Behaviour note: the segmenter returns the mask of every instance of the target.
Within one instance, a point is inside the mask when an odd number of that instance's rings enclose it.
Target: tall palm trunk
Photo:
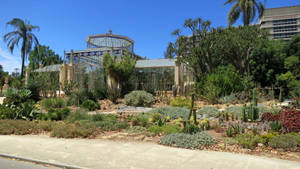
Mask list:
[[[22,40],[24,41],[23,42],[21,52],[22,63],[21,70],[21,79],[23,79],[24,73],[22,72],[24,72],[25,58],[26,53],[25,48],[26,43],[25,42],[26,38]]]

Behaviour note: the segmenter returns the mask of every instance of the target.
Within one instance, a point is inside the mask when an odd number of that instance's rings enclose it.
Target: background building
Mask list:
[[[265,9],[263,16],[260,21],[261,28],[269,30],[270,35],[268,36],[272,39],[277,39],[290,40],[292,36],[297,35],[295,34],[300,34],[300,5],[298,6],[293,6],[287,7],[275,8]]]

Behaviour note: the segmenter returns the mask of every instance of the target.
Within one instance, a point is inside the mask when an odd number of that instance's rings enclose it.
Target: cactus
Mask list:
[[[246,110],[247,108],[245,103],[242,110],[242,118],[245,123],[246,121],[247,123],[248,119],[246,115]]]

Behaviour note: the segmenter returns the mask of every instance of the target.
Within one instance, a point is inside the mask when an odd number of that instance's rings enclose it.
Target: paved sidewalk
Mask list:
[[[296,162],[246,155],[221,152],[212,152],[174,148],[148,143],[122,142],[118,142],[95,139],[64,139],[50,138],[46,136],[0,136],[0,153],[49,162],[77,166],[85,168],[118,169],[300,169],[300,163]]]

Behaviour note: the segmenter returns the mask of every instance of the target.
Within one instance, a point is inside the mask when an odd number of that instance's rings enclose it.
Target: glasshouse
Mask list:
[[[33,71],[32,73],[44,73],[57,72],[55,76],[57,81],[59,92],[61,95],[63,93],[61,89],[65,86],[65,83],[72,82],[76,82],[79,86],[88,88],[92,90],[99,84],[104,83],[111,85],[109,81],[112,79],[108,76],[106,76],[103,70],[103,58],[108,54],[118,59],[120,59],[122,55],[127,55],[136,60],[135,67],[135,71],[134,75],[131,79],[133,82],[133,89],[150,91],[154,92],[159,91],[166,91],[177,90],[178,94],[183,94],[188,88],[190,79],[187,76],[187,72],[183,65],[176,64],[176,59],[152,59],[150,60],[142,58],[134,53],[134,41],[126,36],[114,35],[110,29],[109,33],[88,36],[86,40],[87,44],[87,50],[73,50],[64,53],[64,60],[63,64],[59,64],[42,67]],[[30,74],[30,70],[27,70],[26,76],[28,81]]]

